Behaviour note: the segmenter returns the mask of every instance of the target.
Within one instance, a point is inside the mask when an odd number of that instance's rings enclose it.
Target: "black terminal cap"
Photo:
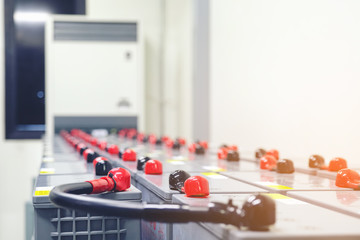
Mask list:
[[[185,181],[191,176],[190,174],[183,170],[176,170],[170,174],[169,177],[169,188],[172,190],[176,190],[182,193],[182,189],[184,186]]]
[[[179,150],[181,145],[180,144],[178,140],[176,140],[173,144],[172,148],[175,150]]]
[[[74,146],[74,147],[76,150],[79,143],[75,143]]]
[[[105,160],[102,160],[98,161],[95,165],[95,174],[98,175],[102,176],[107,175],[110,170],[112,169],[112,165],[109,161]]]
[[[118,155],[121,160],[122,158],[123,153],[120,149]]]
[[[195,154],[200,154],[198,155],[202,154],[205,154],[205,150],[204,147],[198,144],[196,144],[195,150]]]
[[[265,231],[269,230],[269,227],[275,223],[276,219],[276,208],[275,201],[271,197],[261,194],[253,195],[249,197],[242,207],[242,216],[244,216],[243,221],[243,225],[247,227],[251,230],[258,231]]]
[[[144,136],[142,141],[143,143],[147,143],[149,139],[149,137],[148,136]]]
[[[311,155],[309,158],[309,163],[308,163],[310,168],[321,168],[324,164],[325,166],[325,161],[323,157],[319,155]]]
[[[222,148],[228,148],[228,145],[227,144],[223,144],[219,147]]]
[[[136,140],[137,138],[137,134],[134,134],[134,136],[132,136],[132,140]]]
[[[228,150],[227,157],[227,161],[240,161],[240,159],[239,152],[237,151],[230,150],[229,152]]]
[[[144,157],[145,156],[141,157],[137,160],[137,170],[142,171],[144,170],[145,164],[147,161],[151,160],[151,158],[146,156]]]
[[[161,145],[162,143],[161,137],[160,139],[159,137],[156,141],[156,145]]]
[[[89,148],[85,146],[81,148],[80,149],[79,153],[82,157],[84,151]]]
[[[279,173],[293,173],[295,171],[294,166],[292,161],[288,159],[281,159],[277,161],[276,168],[276,172]]]
[[[261,148],[260,148],[256,150],[255,155],[256,159],[259,159],[266,154],[266,150],[265,150]]]
[[[96,158],[100,156],[97,152],[90,152],[89,154],[88,152],[87,158],[87,162],[92,163]]]

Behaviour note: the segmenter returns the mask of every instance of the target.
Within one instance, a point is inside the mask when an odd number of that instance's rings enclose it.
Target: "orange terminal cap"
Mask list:
[[[220,148],[217,152],[218,159],[226,159],[228,151],[227,148],[221,147],[223,148]]]
[[[336,183],[335,181],[336,186],[346,188],[352,188],[358,190],[360,190],[360,176],[358,172],[347,168],[346,168],[338,171],[336,178]]]
[[[346,160],[342,158],[337,157],[333,159],[329,162],[328,171],[332,171],[336,172],[342,169],[347,168],[347,164]]]
[[[260,158],[260,169],[269,170],[274,170],[276,167],[276,162],[277,162],[274,156],[270,155],[266,155]]]
[[[201,176],[192,176],[185,181],[184,185],[184,189],[183,189],[187,197],[205,197],[209,195],[209,183],[207,179]]]
[[[279,160],[279,154],[278,150],[274,149],[270,149],[272,150],[268,150],[266,153],[266,155],[270,155],[274,156],[276,160]]]
[[[145,174],[158,175],[162,174],[163,170],[162,169],[162,163],[158,160],[150,160],[145,163],[145,166],[144,170]]]

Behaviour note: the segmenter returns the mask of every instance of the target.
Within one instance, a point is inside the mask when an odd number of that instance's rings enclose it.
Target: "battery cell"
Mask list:
[[[88,173],[92,171],[92,166],[83,161],[84,162],[43,162],[41,165],[39,174],[42,175],[64,174],[79,174]]]
[[[264,231],[260,232],[237,228],[232,226],[221,224],[200,223],[198,226],[199,231],[206,231],[213,236],[215,236],[219,239],[231,239],[235,240],[246,239],[355,239],[360,237],[360,229],[353,227],[358,225],[359,220],[355,218],[323,208],[277,193],[266,194],[276,201],[276,221],[275,225],[271,227],[269,231]],[[192,206],[206,206],[211,202],[218,202],[227,203],[229,199],[233,199],[233,204],[241,207],[246,200],[251,195],[245,194],[212,194],[207,198],[200,199],[194,198],[189,198],[183,195],[174,195],[173,202],[176,203],[186,204]],[[180,239],[191,239],[191,232],[186,236]],[[174,234],[177,232],[176,228],[178,224],[174,224]]]
[[[308,190],[319,191],[342,191],[351,190],[348,188],[341,188],[336,186],[334,180],[319,177],[301,173],[296,173],[286,174],[278,173],[271,171],[263,170],[259,172],[221,172],[220,174],[236,179],[240,181],[248,183],[268,190],[269,191],[283,193],[290,191],[304,191]]]
[[[115,217],[108,217],[91,214],[86,212],[69,210],[58,208],[50,202],[49,193],[54,186],[70,183],[81,182],[94,179],[94,176],[90,174],[74,174],[70,175],[39,175],[36,182],[32,196],[34,209],[35,235],[35,240],[54,239],[103,239],[140,239],[140,219],[126,219]],[[141,192],[133,186],[126,191],[122,192],[117,192],[89,195],[89,197],[112,199],[119,201],[130,201],[141,202]]]
[[[304,191],[302,192],[292,192],[288,194],[289,196],[320,206],[336,211],[349,215],[360,218],[360,191]]]

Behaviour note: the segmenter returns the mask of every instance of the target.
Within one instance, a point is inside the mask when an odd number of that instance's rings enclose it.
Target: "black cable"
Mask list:
[[[50,199],[56,206],[77,210],[81,210],[92,213],[101,215],[116,216],[130,218],[141,218],[145,220],[152,221],[173,223],[196,222],[207,222],[231,224],[239,227],[243,221],[240,209],[232,205],[220,204],[221,203],[211,204],[207,207],[191,207],[186,205],[166,204],[141,204],[97,198],[76,194],[90,194],[92,191],[92,185],[86,181],[82,183],[66,184],[55,187],[50,194]]]

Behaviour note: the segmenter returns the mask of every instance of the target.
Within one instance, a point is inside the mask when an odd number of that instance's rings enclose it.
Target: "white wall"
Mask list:
[[[160,119],[160,106],[161,100],[160,87],[161,65],[161,40],[162,34],[161,23],[162,17],[161,0],[107,0],[103,1],[93,0],[87,0],[87,15],[92,17],[105,18],[118,18],[130,20],[140,20],[141,27],[143,31],[145,52],[145,103],[145,109],[146,120],[145,127],[146,131],[152,132],[159,134],[161,130]]]
[[[164,126],[164,133],[172,137],[184,137],[189,140],[193,138],[192,120],[193,108],[192,83],[193,79],[193,63],[192,59],[193,39],[193,0],[165,0],[165,13],[164,42],[163,77],[164,81],[163,90],[163,100],[164,116],[163,120]]]
[[[0,164],[1,171],[0,178],[1,187],[0,202],[0,239],[24,239],[25,235],[25,201],[31,201],[32,178],[37,175],[40,164],[42,148],[40,140],[10,140],[5,141],[5,103],[4,52],[4,14],[3,10],[4,2],[0,0],[0,89],[0,146],[0,151],[1,155]]]
[[[322,154],[327,158],[342,156],[348,160],[351,166],[360,165],[359,157],[360,131],[360,43],[360,2],[355,0],[303,0],[299,1],[277,0],[272,1],[262,0],[249,1],[231,0],[213,1],[211,7],[211,129],[211,140],[218,143],[224,142],[237,143],[244,149],[253,151],[256,147],[278,148],[284,157],[307,161],[308,156],[315,153]]]
[[[192,89],[192,11],[192,0],[108,0],[104,1],[92,0],[87,0],[87,14],[92,17],[98,17],[132,19],[139,19],[142,25],[145,45],[145,107],[146,117],[145,130],[148,132],[153,132],[157,134],[166,134],[172,137],[181,136],[190,139],[192,138],[192,97],[191,93]]]

